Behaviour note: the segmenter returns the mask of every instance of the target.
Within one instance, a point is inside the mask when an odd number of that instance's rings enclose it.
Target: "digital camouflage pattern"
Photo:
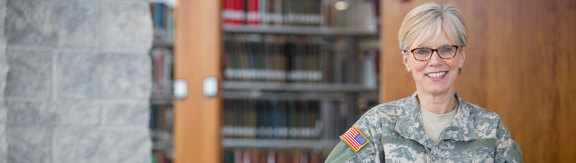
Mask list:
[[[426,135],[424,130],[417,95],[395,101],[378,105],[366,112],[354,125],[371,141],[357,152],[342,141],[335,147],[327,158],[326,162],[357,162],[368,163],[391,162],[440,162],[444,163],[457,162],[522,162],[522,153],[516,142],[512,140],[509,132],[503,124],[501,119],[497,114],[462,100],[458,94],[454,94],[459,101],[457,113],[441,134],[438,142],[434,144],[433,140]]]

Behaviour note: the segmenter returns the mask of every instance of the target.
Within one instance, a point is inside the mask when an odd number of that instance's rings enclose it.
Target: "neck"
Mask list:
[[[423,108],[433,113],[440,114],[445,114],[454,110],[457,104],[457,102],[455,98],[454,97],[454,91],[447,91],[447,93],[441,94],[434,94],[424,93],[420,91],[417,91],[419,102],[422,108]]]

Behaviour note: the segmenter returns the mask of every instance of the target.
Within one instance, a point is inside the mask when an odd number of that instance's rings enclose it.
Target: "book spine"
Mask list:
[[[234,25],[234,0],[223,0],[222,15],[223,22],[225,26],[229,26]]]
[[[291,73],[293,71],[297,68],[295,67],[296,61],[296,50],[296,46],[292,41],[288,40],[284,46],[285,46],[284,52],[286,57],[285,60],[285,62],[286,82],[290,83],[294,81],[293,80]]]
[[[248,1],[247,12],[247,21],[249,26],[251,26],[255,27],[260,26],[261,20],[260,16],[261,17],[259,8],[260,8],[259,4],[259,0],[246,0]]]
[[[280,101],[279,100],[278,116],[276,121],[278,121],[277,131],[278,135],[277,135],[279,139],[284,139],[288,138],[288,134],[287,113],[287,108],[288,102],[284,100]]]
[[[159,93],[163,91],[164,91],[163,86],[163,76],[165,66],[164,65],[164,53],[162,49],[160,48],[159,48],[152,50],[152,51],[154,67],[154,91]]]
[[[296,101],[291,100],[288,102],[287,119],[288,137],[289,138],[291,139],[295,139],[297,135],[296,134],[297,130],[296,121],[297,121],[296,116]]]
[[[167,49],[164,49],[164,53],[163,53],[165,57],[164,58],[163,73],[162,77],[163,85],[164,90],[161,92],[165,93],[170,94],[172,93],[172,86],[173,66],[173,58],[174,58],[172,53],[171,50]]]
[[[262,22],[262,26],[269,26],[274,25],[274,21],[272,17],[273,17],[274,11],[274,4],[275,0],[261,0],[261,7],[266,9],[261,9]]]
[[[245,18],[245,0],[232,0],[233,5],[232,8],[232,13],[230,14],[232,19],[232,25],[236,26],[240,26],[244,24]]]
[[[166,35],[164,39],[165,40],[169,42],[173,42],[175,37],[175,18],[174,9],[167,9],[166,20]]]
[[[266,133],[265,128],[267,124],[267,116],[265,115],[265,111],[264,104],[262,100],[257,100],[256,103],[257,117],[257,127],[258,125],[257,133],[257,137],[260,138],[266,138]]]
[[[157,51],[156,49],[152,49],[150,53],[150,56],[152,60],[152,68],[153,66],[152,73],[152,88],[153,92],[157,92],[158,88],[157,83],[157,76],[158,62],[157,64],[158,55],[156,51]]]
[[[273,2],[271,5],[274,11],[271,16],[271,25],[279,26],[283,25],[283,15],[282,4],[284,0],[273,0]]]
[[[160,30],[164,29],[164,23],[163,25],[164,19],[164,4],[160,3],[154,3],[154,8],[153,6],[154,14],[154,25],[155,29],[159,29]]]
[[[257,138],[258,121],[257,108],[256,110],[257,101],[253,99],[250,99],[248,102],[248,107],[247,126],[247,138]]]

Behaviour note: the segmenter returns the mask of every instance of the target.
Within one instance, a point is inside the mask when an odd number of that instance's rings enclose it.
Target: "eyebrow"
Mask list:
[[[422,48],[427,48],[434,49],[429,46],[419,46],[416,48],[413,49]],[[437,48],[445,46],[453,46],[450,44],[443,44],[439,46],[434,47]]]

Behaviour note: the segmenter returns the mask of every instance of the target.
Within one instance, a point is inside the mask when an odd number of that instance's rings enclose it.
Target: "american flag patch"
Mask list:
[[[343,140],[349,145],[357,152],[364,146],[367,144],[368,144],[369,141],[364,134],[359,131],[356,127],[353,127],[347,131],[341,138]]]

